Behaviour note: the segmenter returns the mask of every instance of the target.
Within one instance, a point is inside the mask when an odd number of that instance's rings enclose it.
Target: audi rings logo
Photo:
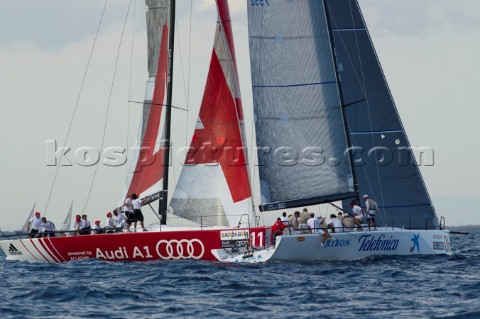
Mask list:
[[[196,239],[183,239],[179,240],[161,240],[157,243],[156,248],[157,253],[160,258],[165,259],[171,259],[175,260],[184,259],[200,259],[204,255],[205,249],[203,244],[200,240]]]

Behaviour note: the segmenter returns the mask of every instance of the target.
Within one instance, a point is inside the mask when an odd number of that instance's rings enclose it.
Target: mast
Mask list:
[[[161,224],[165,226],[167,222],[168,194],[168,179],[170,159],[171,137],[171,113],[173,85],[173,70],[174,48],[175,17],[175,10],[176,0],[170,0],[170,7],[169,40],[169,50],[167,76],[167,97],[165,115],[165,125],[164,154],[163,185],[162,197],[159,203],[159,209],[161,217]]]
[[[354,160],[351,140],[350,135],[350,131],[346,115],[344,110],[345,106],[342,84],[340,78],[338,71],[338,64],[336,52],[334,44],[333,37],[332,26],[330,16],[330,11],[328,6],[326,0],[322,0],[325,7],[325,13],[327,24],[328,31],[329,35],[329,39],[331,46],[333,61],[334,59],[335,74],[338,87],[340,100],[341,104],[341,111],[344,122],[347,144],[349,148],[349,157],[351,165],[352,171],[353,182],[354,186],[355,200],[357,201],[357,205],[360,205],[360,198],[358,188],[358,180],[356,174],[356,169],[354,164]]]

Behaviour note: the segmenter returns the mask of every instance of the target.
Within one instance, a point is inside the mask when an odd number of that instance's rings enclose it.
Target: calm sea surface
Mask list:
[[[254,265],[226,264],[192,261],[137,263],[109,263],[101,261],[87,261],[58,264],[7,262],[1,252],[0,271],[0,318],[207,318],[436,318],[480,318],[480,233],[474,232],[466,236],[452,235],[451,240],[454,251],[453,256],[402,257],[377,257],[347,262],[274,263]]]

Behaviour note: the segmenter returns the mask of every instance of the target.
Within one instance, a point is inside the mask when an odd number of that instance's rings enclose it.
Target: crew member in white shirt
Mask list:
[[[115,228],[115,221],[112,216],[112,213],[110,212],[108,212],[106,216],[107,216],[107,219],[105,223],[105,228],[107,233],[111,233],[113,232],[113,228]]]
[[[55,226],[51,221],[47,221],[46,217],[42,217],[41,220],[40,232],[42,237],[55,237]]]
[[[332,232],[342,232],[344,231],[342,221],[334,214],[332,214],[330,215],[331,221],[329,225],[329,226],[332,230]]]
[[[133,222],[134,222],[133,205],[133,201],[132,196],[135,194],[132,194],[128,196],[124,203],[123,210],[125,214],[126,220],[126,224],[127,232],[130,232],[130,227]]]
[[[101,234],[103,233],[103,229],[100,225],[100,220],[96,220],[94,223],[94,226],[92,228],[92,234]]]
[[[316,217],[314,213],[310,213],[310,217],[307,222],[308,225],[312,233],[323,233],[323,232],[320,227],[320,219]]]
[[[379,211],[377,203],[371,199],[370,199],[368,195],[364,195],[363,198],[366,204],[366,211],[368,215],[367,217],[368,227],[370,232],[370,224],[372,221],[373,225],[373,230],[376,230],[376,213]]]
[[[299,211],[295,211],[291,221],[291,234],[298,234],[300,233],[298,229],[299,229],[300,223],[300,213]]]
[[[147,231],[144,226],[144,217],[142,211],[141,213],[142,200],[140,200],[136,194],[132,194],[132,198],[134,221],[134,230],[136,233],[137,224],[138,220],[141,224],[141,226],[143,231]]]
[[[84,214],[82,216],[82,223],[80,229],[80,235],[87,235],[91,233],[91,224],[89,220],[88,222],[87,216],[88,215]]]
[[[351,208],[354,215],[354,220],[355,224],[357,227],[357,231],[362,231],[363,229],[361,226],[364,219],[365,214],[364,210],[353,201],[350,204],[350,208]]]
[[[41,226],[42,220],[40,216],[41,215],[40,212],[35,212],[34,216],[30,219],[29,229],[30,237],[31,238],[37,237]]]
[[[281,217],[280,217],[282,222],[287,226],[289,226],[289,224],[290,224],[288,219],[287,214],[286,212],[283,212]],[[290,232],[290,227],[288,227],[283,230],[283,234],[286,235]]]
[[[82,226],[82,220],[80,215],[76,215],[74,224],[73,229],[79,232],[73,232],[73,235],[78,235],[80,234],[80,230]]]
[[[118,229],[115,231],[119,232],[120,230],[120,233],[125,226],[126,222],[126,220],[125,215],[122,213],[117,212],[119,211],[114,210],[113,212],[114,216],[113,218],[115,222],[115,227]]]

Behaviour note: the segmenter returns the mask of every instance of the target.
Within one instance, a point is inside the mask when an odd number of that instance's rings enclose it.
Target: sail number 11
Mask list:
[[[255,247],[264,246],[264,234],[263,232],[259,232],[258,235],[256,232],[252,232],[250,235],[250,242],[252,247]],[[258,237],[258,241],[257,243],[257,239]]]
[[[250,0],[250,5],[253,6],[269,6],[269,0]]]

